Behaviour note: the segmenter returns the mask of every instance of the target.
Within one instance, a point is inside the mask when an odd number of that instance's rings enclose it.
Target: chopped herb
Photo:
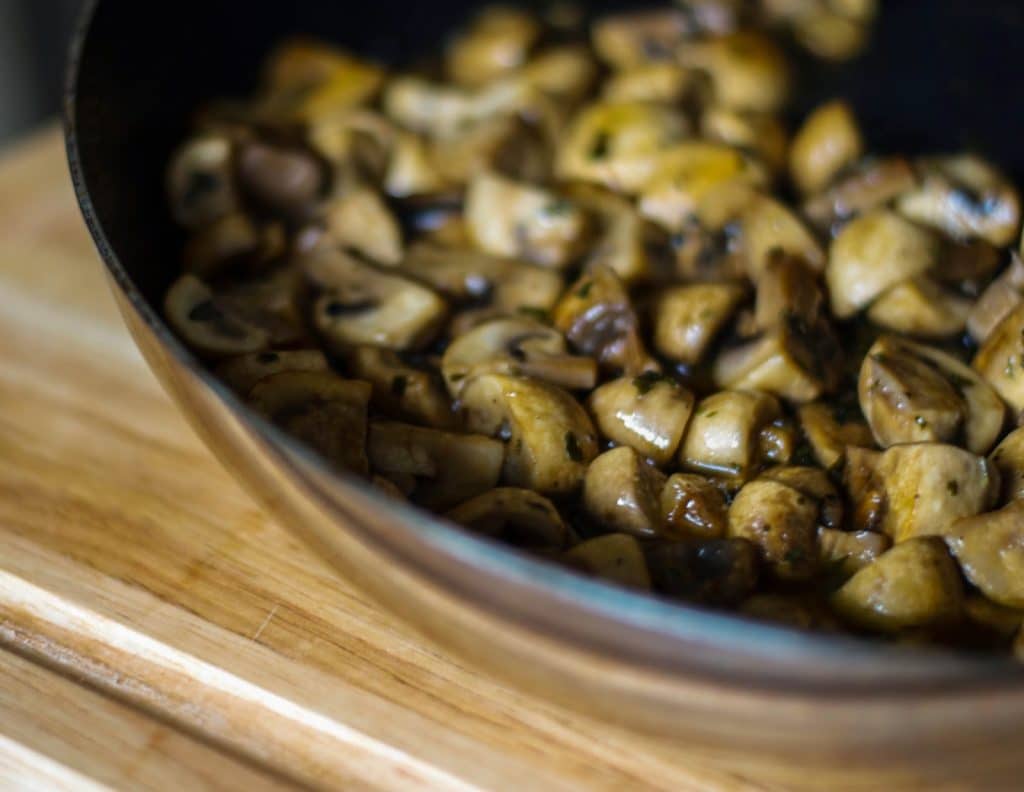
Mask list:
[[[609,154],[611,140],[610,135],[606,132],[602,130],[595,138],[589,153],[590,159],[603,159]]]
[[[581,462],[583,459],[583,454],[578,442],[576,435],[571,431],[566,433],[564,439],[566,452],[569,458],[575,462]]]
[[[955,480],[951,480],[947,482],[946,487],[949,494],[954,497],[958,495],[960,490],[959,483]]]
[[[408,378],[403,375],[397,375],[392,379],[391,386],[391,393],[400,398],[405,395],[408,383]]]
[[[712,418],[716,416],[718,411],[716,410],[709,411],[702,411],[700,414],[704,417],[708,418],[708,419]]]
[[[575,296],[581,299],[586,299],[589,295],[592,289],[593,285],[593,281],[587,281],[581,285],[575,292]]]
[[[517,308],[517,313],[526,316],[528,316],[542,322],[546,322],[549,321],[549,314],[547,310],[539,307],[522,305]]]

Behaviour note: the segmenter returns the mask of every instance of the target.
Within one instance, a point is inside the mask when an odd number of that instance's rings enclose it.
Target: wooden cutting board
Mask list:
[[[349,588],[253,503],[193,434],[149,372],[117,317],[97,258],[74,203],[59,133],[50,128],[0,158],[0,788],[256,789],[297,786],[355,789],[619,789],[710,790],[769,789],[711,756],[689,754],[523,696],[460,664]]]

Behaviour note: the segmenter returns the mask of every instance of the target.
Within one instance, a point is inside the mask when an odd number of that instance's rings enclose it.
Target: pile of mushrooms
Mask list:
[[[617,14],[587,23],[563,7],[545,19],[514,8],[486,8],[453,37],[436,65],[397,73],[321,43],[290,41],[273,54],[255,97],[206,107],[168,167],[169,205],[185,233],[182,274],[167,291],[165,314],[180,338],[256,410],[317,450],[330,464],[476,532],[613,583],[811,629],[843,630],[970,648],[1024,651],[1024,427],[1024,286],[1018,193],[996,166],[975,156],[871,156],[852,109],[838,100],[816,110],[790,138],[780,118],[790,87],[786,58],[764,25],[781,24],[826,58],[856,50],[874,10],[873,2],[767,2],[691,1],[672,8]]]

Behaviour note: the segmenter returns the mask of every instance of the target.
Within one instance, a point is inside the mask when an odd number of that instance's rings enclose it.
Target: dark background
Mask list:
[[[66,47],[81,0],[0,0],[0,145],[10,141],[57,114],[60,103]]]

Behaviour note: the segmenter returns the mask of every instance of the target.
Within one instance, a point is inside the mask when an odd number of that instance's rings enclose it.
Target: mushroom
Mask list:
[[[451,404],[438,377],[434,373],[406,364],[394,351],[370,346],[360,346],[352,349],[346,356],[349,371],[358,379],[372,383],[373,389],[373,403],[385,413],[436,428],[446,429],[453,426],[454,414]]]
[[[198,230],[237,210],[239,206],[239,198],[235,184],[233,170],[234,148],[231,140],[223,135],[207,134],[193,139],[184,144],[173,156],[167,174],[167,186],[170,206],[175,219],[179,225],[190,230]]]
[[[588,93],[596,74],[596,66],[589,50],[583,46],[570,44],[548,47],[538,53],[517,72],[517,79],[536,91],[572,106]]]
[[[790,170],[794,183],[805,195],[816,193],[828,187],[838,173],[854,162],[860,159],[864,151],[864,143],[858,124],[849,105],[841,101],[832,101],[818,108],[805,120],[804,124],[794,137],[790,151]]]
[[[296,349],[249,353],[226,359],[216,369],[217,376],[236,392],[242,394],[247,394],[255,384],[267,377],[282,372],[302,371],[309,372],[329,372],[330,368],[325,356],[319,349]]]
[[[270,345],[276,348],[297,346],[309,343],[304,320],[296,301],[299,279],[297,271],[292,266],[284,265],[237,280],[219,279],[215,301],[222,311],[250,325],[261,328],[268,333]]]
[[[964,614],[970,622],[996,635],[1004,644],[1012,640],[1021,627],[1024,620],[1024,611],[999,605],[978,594],[968,594],[965,599],[963,605]]]
[[[786,100],[790,82],[785,57],[776,44],[767,36],[751,31],[739,31],[722,36],[694,42],[685,42],[677,50],[678,61],[685,67],[701,69],[709,75],[716,103],[735,110],[770,113],[778,111]]]
[[[183,253],[184,266],[186,271],[202,279],[214,279],[237,270],[258,269],[284,254],[286,245],[284,230],[280,224],[272,223],[261,228],[248,216],[240,212],[230,212],[195,232],[187,241]]]
[[[638,536],[655,536],[661,533],[660,493],[665,483],[665,475],[644,461],[638,453],[630,447],[622,446],[606,452],[595,458],[588,467],[584,481],[582,502],[588,516],[604,529],[628,533]]]
[[[1024,260],[1014,251],[1009,265],[996,279],[992,281],[972,307],[968,315],[966,326],[973,339],[980,344],[984,343],[999,324],[1016,308],[1024,302]]]
[[[367,109],[348,110],[340,115],[326,117],[308,126],[306,133],[306,140],[313,151],[331,166],[333,187],[336,191],[339,185],[366,183],[377,184],[383,179],[398,141],[408,135],[397,128],[392,122],[375,111]]]
[[[454,340],[445,352],[440,365],[448,390],[457,397],[467,381],[482,373],[496,373],[529,376],[569,389],[586,390],[593,388],[597,381],[597,366],[593,358],[574,356],[568,353],[564,336],[557,330],[529,318],[503,318],[484,322]]]
[[[313,448],[322,456],[335,465],[364,476],[369,472],[366,452],[367,408],[373,388],[369,383],[343,379],[326,371],[282,371],[259,380],[248,393],[248,401],[251,406],[287,432]]]
[[[989,599],[1002,605],[1014,608],[1024,608],[1024,501],[1015,501],[1001,510],[959,520],[950,527],[944,538],[967,579]]]
[[[963,334],[972,306],[971,300],[943,287],[926,275],[920,275],[897,284],[877,298],[868,311],[868,318],[875,324],[892,331],[925,338],[946,338]]]
[[[494,173],[479,173],[469,184],[466,197],[466,219],[471,235],[480,249],[498,256],[519,257],[543,266],[561,269],[570,263],[585,240],[586,219],[582,212],[570,202],[544,189],[506,179]]]
[[[665,10],[635,11],[606,16],[596,21],[591,30],[593,46],[600,58],[606,63],[617,68],[624,69],[654,62],[668,62],[673,60],[677,46],[693,31],[684,14],[675,8]]]
[[[813,501],[817,507],[817,519],[820,526],[830,529],[839,529],[844,523],[844,509],[843,502],[827,473],[816,467],[793,465],[779,465],[766,469],[758,479],[775,481],[791,487]]]
[[[806,580],[814,575],[818,567],[817,531],[818,527],[818,504],[798,490],[783,483],[764,478],[760,478],[743,485],[728,509],[728,535],[733,538],[743,538],[752,542],[758,549],[761,557],[777,578],[784,580]]]
[[[255,141],[241,144],[237,157],[237,176],[240,190],[260,208],[296,220],[304,220],[313,213],[315,203],[324,190],[325,180],[322,165],[310,154],[301,150]]]
[[[493,171],[511,179],[523,182],[542,183],[550,172],[550,150],[541,132],[534,126],[517,117],[503,115],[482,120],[453,135],[433,141],[430,150],[431,163],[445,183],[452,185],[463,185],[471,182],[476,175],[485,171]]]
[[[669,477],[661,492],[661,517],[664,533],[675,538],[718,539],[726,537],[728,525],[728,508],[723,491],[709,479],[700,475],[676,473]]]
[[[937,538],[921,537],[898,544],[880,556],[877,560],[861,569],[832,596],[831,603],[836,612],[844,619],[855,625],[870,630],[890,633],[911,628],[928,627],[957,621],[962,608],[963,592],[956,566],[942,542]]]
[[[658,353],[673,360],[691,366],[701,362],[711,345],[737,311],[747,292],[742,283],[707,283],[668,287],[660,291],[653,304],[653,344]]]
[[[750,594],[757,584],[759,567],[756,548],[745,539],[711,539],[699,541],[652,542],[647,545],[646,556],[654,590],[664,595],[718,607],[732,607]]]
[[[649,590],[651,586],[650,577],[642,547],[634,536],[623,533],[612,533],[584,541],[567,552],[563,557],[564,561],[574,568],[606,581],[636,589]]]
[[[445,302],[432,290],[395,272],[381,270],[339,249],[321,246],[305,256],[300,265],[317,294],[313,307],[313,324],[332,349],[342,352],[351,346],[368,345],[400,350],[421,348],[432,340],[443,324],[447,310]]]
[[[395,137],[383,183],[384,191],[390,196],[401,198],[433,194],[438,192],[445,186],[444,181],[432,160],[430,151],[424,140],[414,133],[402,132]]]
[[[849,532],[832,528],[818,528],[818,544],[821,563],[838,572],[845,578],[849,578],[857,572],[875,561],[891,547],[892,542],[886,535],[866,530]]]
[[[988,460],[954,446],[936,443],[917,443],[893,446],[877,456],[850,447],[847,452],[846,484],[854,510],[854,526],[858,529],[878,530],[887,534],[897,543],[921,536],[943,535],[956,520],[985,512],[995,504],[1000,488],[998,472]]]
[[[939,252],[937,242],[931,234],[888,210],[875,210],[852,220],[835,238],[830,249],[826,278],[830,293],[833,312],[840,319],[849,318],[868,306],[891,287],[928,271],[937,264]]]
[[[825,403],[816,402],[802,405],[798,408],[797,412],[802,430],[818,463],[828,470],[835,470],[843,463],[847,446],[860,446],[867,447],[873,445],[873,438],[869,426],[858,420],[848,420],[846,415],[836,407]]]
[[[777,400],[766,393],[734,391],[721,391],[701,400],[694,411],[680,449],[679,462],[685,470],[717,477],[736,488],[751,477],[766,459],[767,448],[763,438],[774,429],[772,423],[781,417],[781,409]]]
[[[573,119],[558,146],[555,168],[557,178],[567,181],[575,180],[597,183],[616,191],[632,193],[640,190],[660,171],[664,153],[685,138],[689,132],[689,125],[684,115],[674,108],[642,102],[599,102],[588,106]]]
[[[487,536],[505,541],[522,548],[549,549],[562,549],[570,542],[570,532],[555,506],[545,497],[529,490],[510,487],[500,487],[461,503],[446,514],[447,518],[469,529]]]
[[[585,411],[569,393],[552,385],[528,378],[494,374],[483,374],[472,379],[464,385],[460,395],[461,410],[468,430],[508,441],[502,480],[510,484],[553,495],[573,493],[582,482],[587,466],[598,454],[596,431]]]
[[[851,218],[882,207],[915,187],[917,182],[915,173],[907,161],[900,156],[881,159],[867,159],[844,171],[847,175],[835,175],[829,187],[805,200],[802,213],[821,231],[828,231]]]
[[[663,103],[671,105],[680,103],[692,89],[694,84],[694,73],[670,62],[657,62],[634,66],[614,74],[603,84],[602,97],[604,101],[616,103],[629,102],[640,102]]]
[[[1024,500],[1024,428],[1019,428],[1007,435],[991,454],[990,460],[998,471],[1002,480],[1004,501]]]
[[[339,244],[351,249],[380,264],[394,266],[399,264],[403,257],[403,245],[402,234],[398,222],[378,192],[366,186],[357,186],[330,200],[323,208],[325,224],[330,237]]]
[[[803,264],[814,272],[819,272],[825,267],[825,255],[816,239],[793,212],[780,202],[761,194],[755,194],[744,206],[738,218],[741,229],[741,247],[746,260],[747,274],[757,284],[769,263],[783,254],[787,257],[801,260]]]
[[[248,322],[227,309],[209,287],[193,275],[186,274],[180,277],[172,286],[165,297],[164,310],[170,324],[188,345],[199,354],[214,357],[221,357],[259,352],[265,349],[270,343],[270,334],[264,329]]]
[[[965,239],[979,237],[998,247],[1003,247],[1013,242],[1020,229],[1021,209],[1019,196],[1005,176],[989,163],[972,154],[921,160],[918,164],[921,181],[919,187],[903,195],[897,203],[899,211],[911,220],[934,227],[956,238]]]
[[[818,284],[815,271],[806,265],[803,259],[777,249],[770,254],[757,281],[756,301],[754,315],[754,325],[758,330],[768,331],[794,317],[806,324],[816,323],[825,313],[825,298]]]
[[[664,466],[674,458],[693,409],[694,397],[690,392],[668,377],[652,372],[631,378],[626,377],[607,382],[592,392],[586,404],[601,434],[616,444],[630,447],[660,466]]]
[[[575,349],[583,354],[597,359],[603,367],[632,377],[657,367],[646,351],[639,330],[639,321],[626,289],[616,274],[607,267],[594,266],[585,271],[575,283],[570,286],[554,309],[552,316],[553,324],[562,331]]]
[[[1013,410],[1018,411],[1024,410],[1024,302],[1009,313],[992,330],[978,351],[972,363],[973,368],[991,385]]]
[[[710,105],[703,110],[700,121],[701,133],[704,138],[755,153],[774,175],[784,169],[786,162],[788,143],[785,127],[774,114],[745,112],[718,105]]]
[[[367,450],[372,470],[387,476],[402,474],[415,476],[417,481],[413,496],[416,502],[435,510],[444,510],[491,490],[498,484],[505,456],[504,446],[498,441],[476,434],[461,434],[391,421],[372,421],[369,427]]]
[[[871,347],[862,364],[858,387],[861,409],[878,443],[884,448],[899,443],[928,442],[954,442],[962,436],[967,449],[977,454],[986,454],[1001,433],[1005,417],[1005,408],[995,391],[967,366],[942,351],[891,336],[883,336]]]
[[[483,9],[473,21],[470,26],[449,45],[446,54],[446,69],[449,77],[456,83],[467,86],[478,86],[507,74],[522,65],[526,60],[529,50],[540,35],[540,27],[532,15],[520,9],[496,6]]]

